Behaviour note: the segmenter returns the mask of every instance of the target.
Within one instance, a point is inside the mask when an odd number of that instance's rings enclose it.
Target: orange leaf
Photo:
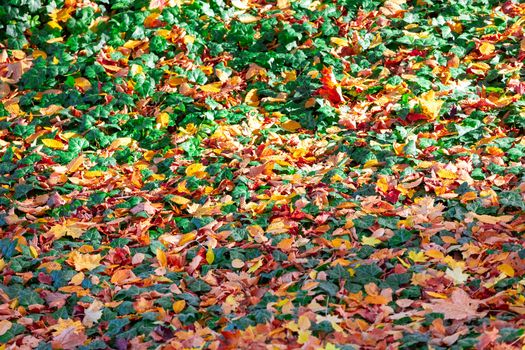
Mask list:
[[[178,314],[179,313],[184,310],[184,309],[186,306],[186,301],[184,300],[178,300],[174,302],[172,306],[174,312]]]

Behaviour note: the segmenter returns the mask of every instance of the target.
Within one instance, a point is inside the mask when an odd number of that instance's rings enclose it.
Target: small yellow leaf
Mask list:
[[[259,90],[255,89],[251,89],[246,95],[244,101],[247,105],[251,106],[255,106],[259,105],[259,98],[257,92]]]
[[[213,249],[210,247],[209,247],[206,253],[206,260],[209,265],[211,265],[214,261],[215,257]]]
[[[65,144],[63,142],[53,139],[43,139],[41,140],[44,145],[50,148],[57,149],[63,149],[65,148]]]
[[[421,107],[423,114],[427,115],[432,120],[436,119],[439,115],[440,109],[444,102],[443,100],[435,100],[435,91],[431,90],[419,96],[419,103]]]
[[[384,194],[385,193],[387,192],[389,188],[388,181],[385,176],[381,176],[378,180],[376,186],[377,184],[377,188],[381,190]]]
[[[444,254],[441,252],[435,249],[430,249],[425,252],[426,257],[427,256],[433,258],[439,259],[443,259],[444,258]]]
[[[263,262],[261,258],[260,260],[259,260],[252,266],[248,269],[248,273],[252,273],[259,269],[262,266]]]
[[[364,169],[366,169],[374,167],[378,165],[379,163],[380,162],[376,159],[372,159],[365,162],[365,164],[363,166]]]
[[[302,127],[300,123],[296,121],[292,120],[289,120],[282,124],[281,123],[281,127],[285,130],[290,132],[294,132],[300,128]]]
[[[47,25],[53,29],[57,29],[61,30],[63,29],[58,22],[54,21],[50,21],[46,24],[49,24]]]
[[[188,199],[184,197],[178,195],[174,195],[172,196],[171,196],[170,200],[175,203],[181,205],[183,205],[191,203],[191,200]]]
[[[430,291],[426,291],[427,294],[432,297],[442,299],[447,299],[448,297],[447,295],[440,293]]]
[[[482,43],[479,48],[480,53],[484,55],[488,55],[492,54],[495,50],[495,46],[493,44],[486,42]]]
[[[332,37],[331,39],[330,37],[330,42],[338,46],[348,46],[348,40],[343,38],[336,37]]]
[[[505,263],[503,264],[498,266],[497,269],[502,273],[503,273],[509,277],[514,277],[515,273],[515,271],[511,265]]]
[[[221,82],[214,82],[216,83],[205,84],[207,85],[200,86],[200,90],[205,92],[212,93],[217,93],[221,92],[221,88],[222,84]]]
[[[174,312],[178,314],[179,313],[184,310],[184,309],[186,306],[186,301],[184,300],[178,300],[174,302],[172,306]]]
[[[111,150],[115,150],[122,146],[129,146],[133,141],[133,139],[129,137],[125,137],[121,138],[118,138],[116,139],[110,144],[109,149]]]
[[[298,334],[298,338],[297,343],[302,345],[303,344],[307,343],[311,334],[312,333],[308,330],[299,330]]]
[[[92,86],[91,82],[87,79],[83,77],[77,77],[79,78],[75,78],[75,86],[79,88],[84,92],[90,89]]]
[[[29,246],[30,253],[33,258],[37,258],[38,256],[38,252],[34,246]]]
[[[157,249],[156,253],[156,257],[159,263],[159,266],[163,267],[167,267],[167,257],[164,251],[160,249]]]
[[[199,163],[195,163],[187,167],[185,172],[187,176],[194,176],[198,178],[202,178],[206,177],[207,173],[204,171],[205,167],[203,164]]]
[[[410,251],[408,255],[408,258],[417,263],[418,262],[426,262],[427,260],[428,259],[424,256],[424,252],[421,251],[421,252]]]
[[[193,240],[196,236],[196,234],[195,232],[191,232],[184,235],[183,235],[178,244],[179,246],[183,246],[184,244],[188,243]]]
[[[69,173],[73,173],[78,170],[83,163],[84,161],[84,157],[83,155],[79,155],[79,156],[70,161],[67,166],[67,172]]]
[[[163,113],[158,114],[156,118],[156,122],[161,125],[162,128],[164,128],[168,126],[169,125],[170,117],[168,113],[163,112]]]
[[[445,179],[457,179],[458,175],[453,172],[445,169],[441,169],[437,171],[437,174],[440,178]]]
[[[369,237],[363,236],[361,239],[361,243],[364,245],[375,246],[381,243],[382,241],[375,237]]]

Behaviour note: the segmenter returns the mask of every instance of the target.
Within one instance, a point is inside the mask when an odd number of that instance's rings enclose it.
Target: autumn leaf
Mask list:
[[[432,89],[427,92],[422,94],[418,99],[423,114],[427,116],[431,120],[435,120],[439,116],[440,110],[444,102],[443,100],[439,100],[435,99],[435,93]]]
[[[484,313],[477,312],[478,308],[481,303],[479,300],[473,299],[462,289],[455,289],[449,298],[445,299],[433,299],[431,303],[422,303],[423,308],[430,310],[432,312],[445,314],[445,319],[462,320],[483,317]]]
[[[54,235],[55,239],[59,239],[63,237],[68,236],[74,238],[80,238],[83,234],[85,232],[85,228],[81,227],[78,223],[65,221],[64,223],[55,225],[50,228],[49,233],[52,233]]]
[[[74,266],[76,271],[88,270],[90,271],[95,269],[100,266],[100,261],[102,260],[102,256],[99,254],[84,254],[74,251],[70,254],[69,258],[72,262]]]

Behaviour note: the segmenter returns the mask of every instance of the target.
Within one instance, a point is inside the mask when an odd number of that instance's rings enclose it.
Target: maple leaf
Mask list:
[[[54,234],[55,238],[58,239],[67,236],[74,238],[80,238],[85,231],[85,229],[81,227],[75,222],[65,221],[64,223],[55,225],[47,232]]]
[[[429,90],[429,91],[421,95],[418,99],[422,111],[425,115],[429,117],[430,120],[435,120],[439,115],[440,110],[444,102],[443,100],[435,100],[435,93],[433,90]]]
[[[77,271],[81,271],[85,269],[91,271],[100,266],[100,261],[102,260],[102,256],[99,254],[90,255],[92,254],[82,254],[77,251],[73,251],[70,255],[69,258],[73,263],[74,266]]]
[[[91,327],[96,323],[98,322],[102,315],[102,309],[104,305],[101,301],[97,300],[94,300],[88,308],[84,310],[84,317],[82,321],[82,324],[87,327]]]
[[[436,313],[443,313],[446,319],[461,320],[465,320],[482,317],[487,313],[485,312],[477,312],[481,301],[473,299],[462,289],[454,289],[449,299],[433,299],[431,303],[423,303],[422,307]]]
[[[465,283],[468,279],[470,275],[463,273],[463,271],[460,267],[456,267],[452,270],[448,268],[447,267],[446,274],[447,276],[451,278],[454,282],[455,285],[461,285]]]
[[[337,81],[331,67],[324,67],[321,71],[321,76],[320,80],[323,86],[315,92],[320,95],[324,98],[328,100],[332,103],[337,106],[344,102],[344,97],[342,94],[342,90],[340,85]]]

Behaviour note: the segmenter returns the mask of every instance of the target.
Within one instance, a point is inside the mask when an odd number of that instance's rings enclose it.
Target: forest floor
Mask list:
[[[0,12],[0,342],[0,349],[377,349],[521,349],[525,344],[525,131],[525,34],[525,4],[484,0],[249,1],[121,0],[7,0]]]

